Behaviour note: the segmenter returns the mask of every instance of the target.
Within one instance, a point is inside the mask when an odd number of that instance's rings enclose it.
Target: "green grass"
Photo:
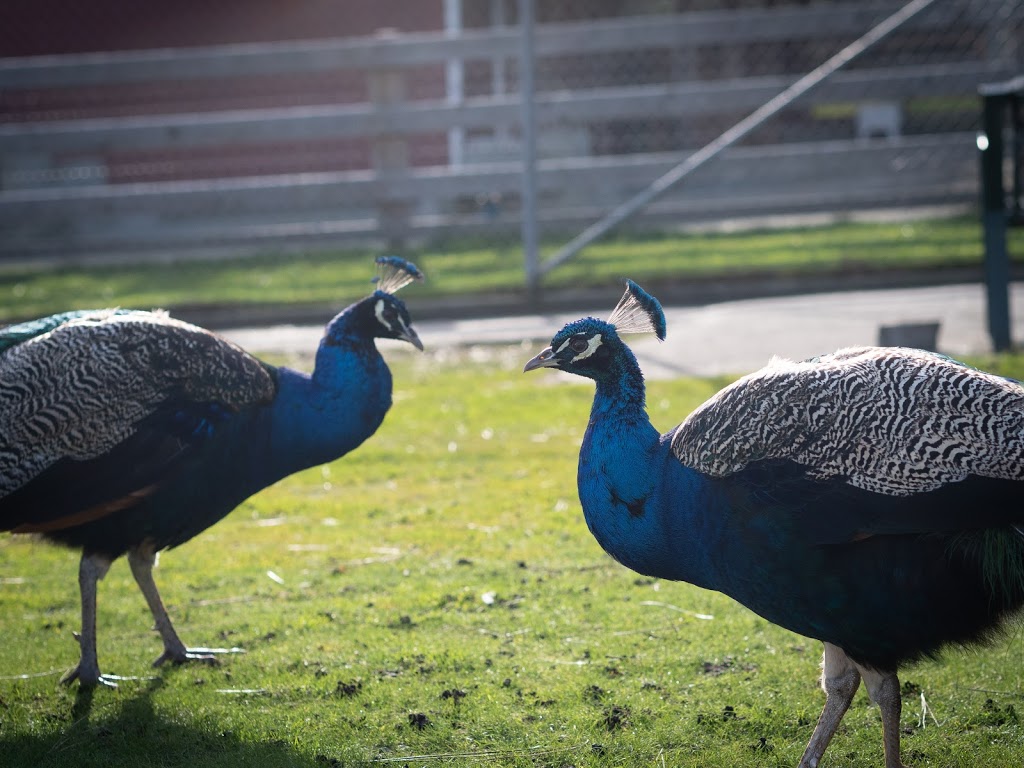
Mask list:
[[[190,644],[239,645],[248,651],[213,666],[149,669],[161,645],[125,563],[119,560],[99,587],[100,663],[105,672],[152,677],[86,696],[56,680],[77,658],[71,631],[79,626],[75,554],[27,538],[0,536],[0,753],[4,766],[204,767],[419,765],[464,766],[795,766],[824,700],[817,683],[820,644],[773,626],[722,595],[685,585],[638,577],[604,555],[586,529],[575,492],[575,464],[593,390],[587,383],[563,385],[544,373],[523,376],[520,365],[537,350],[497,348],[455,357],[389,353],[396,380],[396,405],[376,436],[348,458],[295,475],[253,498],[207,532],[164,556],[156,575],[180,634]],[[904,671],[904,756],[913,766],[1018,766],[1024,763],[1024,638],[1018,632],[983,651],[960,653]],[[822,764],[833,768],[883,764],[879,718],[861,690]],[[651,418],[665,431],[724,382],[682,379],[650,384]],[[983,361],[1010,375],[1024,375],[1024,357]],[[922,692],[934,716],[920,726]]]
[[[842,223],[819,227],[724,234],[679,234],[609,239],[590,246],[583,254],[552,273],[546,283],[550,288],[619,285],[623,276],[652,282],[660,279],[685,280],[742,275],[785,275],[837,273],[904,268],[920,269],[980,265],[982,257],[981,228],[976,216],[897,223]],[[311,255],[270,255],[242,260],[154,263],[130,266],[31,268],[9,266],[0,269],[0,322],[27,318],[70,309],[112,305],[142,308],[222,304],[235,305],[317,303],[343,306],[367,292],[372,266],[368,252],[345,252]],[[500,244],[480,242],[459,243],[408,253],[427,273],[427,284],[416,289],[416,297],[437,297],[489,292],[515,292],[523,290],[523,256],[517,243]],[[1020,253],[1024,232],[1010,230],[1011,252]],[[543,247],[545,257],[563,243],[552,241]]]

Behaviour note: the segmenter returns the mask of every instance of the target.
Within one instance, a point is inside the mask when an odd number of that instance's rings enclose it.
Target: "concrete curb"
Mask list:
[[[981,265],[974,267],[829,272],[809,275],[734,275],[684,280],[660,279],[640,282],[666,306],[697,306],[737,300],[842,291],[924,287],[983,281],[983,271]],[[403,298],[416,319],[462,319],[582,311],[613,305],[622,291],[620,283],[601,287],[578,289],[552,289],[537,297],[529,297],[523,292],[492,293],[418,299],[412,289]],[[276,305],[184,305],[167,307],[175,317],[206,327],[222,329],[287,324],[323,324],[345,305],[316,303]],[[1013,274],[1016,279],[1024,278],[1024,267]]]

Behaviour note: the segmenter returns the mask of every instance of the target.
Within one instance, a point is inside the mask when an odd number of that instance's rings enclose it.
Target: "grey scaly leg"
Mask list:
[[[886,768],[906,768],[900,758],[900,720],[902,704],[899,681],[896,672],[884,672],[865,667],[858,667],[863,678],[870,697],[880,708],[883,727],[883,739]]]
[[[77,679],[82,687],[91,687],[100,684],[116,687],[115,683],[100,674],[97,655],[96,629],[97,609],[97,584],[106,574],[111,564],[111,560],[100,555],[82,553],[79,569],[79,580],[81,604],[81,632],[74,634],[80,648],[80,662],[60,678],[62,683],[68,684]]]
[[[168,660],[179,664],[189,661],[203,661],[209,663],[217,661],[213,654],[244,652],[238,648],[187,648],[178,637],[158,592],[152,573],[157,557],[151,545],[145,544],[130,549],[127,556],[131,571],[146,600],[155,621],[155,625],[163,640],[165,650],[152,666],[159,666]]]
[[[860,683],[861,675],[856,666],[839,647],[825,642],[822,665],[822,687],[826,693],[826,702],[811,738],[797,768],[817,768],[820,760],[839,724],[850,705]]]

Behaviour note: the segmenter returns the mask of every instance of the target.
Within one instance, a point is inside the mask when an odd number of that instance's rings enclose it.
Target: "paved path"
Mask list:
[[[939,322],[938,350],[953,356],[989,351],[991,347],[986,328],[984,291],[981,285],[970,284],[923,288],[845,292],[725,302],[700,307],[666,308],[668,328],[667,341],[659,344],[653,337],[639,337],[629,340],[649,378],[685,375],[712,375],[749,372],[765,364],[773,354],[798,360],[846,346],[878,343],[879,326],[907,323]],[[524,363],[565,323],[589,313],[576,313],[443,321],[419,321],[415,324],[427,349],[461,345],[526,343]],[[268,328],[230,330],[222,333],[251,351],[284,353],[315,350],[323,326],[277,326]],[[1024,340],[1024,309],[1016,312],[1013,339]],[[1011,297],[1011,307],[1024,307],[1024,286],[1016,286]],[[594,307],[590,314],[607,317],[614,303],[613,297],[607,306]]]

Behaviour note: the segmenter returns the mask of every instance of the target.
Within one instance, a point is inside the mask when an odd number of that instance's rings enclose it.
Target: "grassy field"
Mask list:
[[[575,492],[575,466],[593,386],[556,383],[553,375],[520,373],[523,362],[537,350],[497,348],[441,355],[389,354],[396,379],[396,404],[378,434],[355,453],[332,465],[300,473],[257,495],[199,538],[165,555],[156,574],[182,639],[196,645],[238,645],[248,650],[217,665],[150,670],[161,644],[124,561],[117,562],[99,588],[100,662],[105,672],[142,677],[89,695],[56,682],[78,653],[70,632],[79,625],[75,554],[25,538],[0,536],[0,763],[6,766],[135,768],[139,766],[198,768],[365,766],[793,766],[798,761],[824,700],[817,684],[820,644],[775,627],[718,593],[637,576],[604,556],[586,529]],[[904,757],[914,767],[1021,766],[1024,762],[1024,639],[1018,631],[984,651],[958,653],[904,671]],[[880,719],[861,690],[822,764],[833,768],[882,764]],[[650,384],[650,412],[655,425],[665,431],[725,382],[681,379]],[[1024,358],[984,361],[1009,374],[1024,375]]]
[[[818,227],[723,234],[677,234],[604,240],[588,248],[583,254],[552,273],[545,284],[550,288],[619,285],[625,276],[654,283],[660,279],[687,280],[735,275],[848,273],[899,268],[935,268],[980,265],[982,258],[981,228],[976,216],[894,223],[843,223]],[[270,255],[242,260],[208,261],[85,268],[66,265],[44,269],[0,265],[0,323],[71,309],[114,305],[141,308],[228,304],[324,303],[341,306],[366,293],[372,270],[371,254],[362,251],[312,255]],[[497,291],[514,292],[523,290],[523,256],[518,243],[460,243],[408,253],[427,274],[427,284],[417,288],[416,297],[438,297]],[[1009,233],[1011,253],[1024,254],[1024,232],[1016,228]],[[553,252],[563,241],[545,243],[544,253]]]

